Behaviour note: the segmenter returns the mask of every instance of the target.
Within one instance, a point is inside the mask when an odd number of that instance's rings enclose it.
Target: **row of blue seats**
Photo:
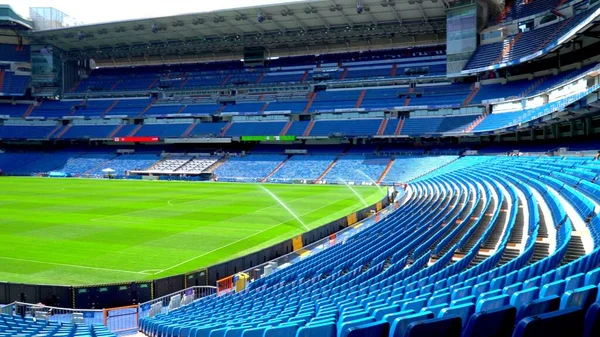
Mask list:
[[[41,320],[36,320],[30,317],[23,318],[20,316],[15,316],[4,314],[0,314],[0,336],[3,337],[89,337],[116,337],[116,335],[108,330],[106,326],[100,325],[70,324],[65,323],[49,322]]]
[[[389,217],[345,242],[251,283],[249,290],[238,294],[203,299],[172,313],[142,320],[141,330],[152,335],[176,336],[347,336],[353,329],[362,330],[375,321],[377,326],[387,326],[390,336],[404,336],[407,317],[412,313],[428,315],[419,318],[426,326],[439,327],[436,320],[427,319],[438,315],[443,322],[452,317],[458,327],[458,335],[472,336],[470,325],[480,321],[486,313],[499,308],[508,309],[518,326],[526,325],[531,314],[542,314],[553,309],[543,305],[553,296],[560,297],[558,304],[568,310],[572,306],[584,312],[588,304],[594,301],[600,270],[596,269],[600,261],[596,244],[592,252],[562,266],[567,247],[572,240],[572,223],[561,219],[541,219],[538,212],[531,211],[525,225],[527,237],[523,242],[522,252],[512,259],[502,262],[502,258],[508,251],[508,241],[524,211],[517,204],[532,209],[546,198],[537,201],[532,191],[536,186],[514,174],[508,174],[487,164],[491,160],[500,163],[511,160],[507,157],[487,160],[464,158],[450,163],[443,168],[449,173],[426,175],[410,184],[414,193],[407,204]],[[455,224],[456,220],[476,216],[479,195],[488,195],[495,200],[481,207],[478,212],[490,212],[489,207],[495,207],[491,216],[464,234],[477,242],[463,255],[457,258],[454,251],[466,243],[461,241],[434,262],[428,264],[432,252],[440,245],[448,245],[447,235],[453,238],[465,227],[444,224]],[[553,226],[556,233],[556,248],[541,260],[528,265],[541,226]],[[476,262],[480,246],[489,239],[496,242],[493,253]],[[499,323],[494,318],[490,324],[500,324],[509,335],[513,333],[513,325]],[[507,162],[507,166],[524,175],[528,170]],[[576,166],[585,166],[586,162],[572,162]],[[502,228],[500,238],[492,235]],[[521,311],[525,321],[516,318]],[[547,203],[561,208],[560,203]],[[413,262],[406,269],[408,258]],[[426,336],[421,332],[411,336]],[[521,328],[514,330],[520,336]],[[471,164],[462,164],[463,159]]]

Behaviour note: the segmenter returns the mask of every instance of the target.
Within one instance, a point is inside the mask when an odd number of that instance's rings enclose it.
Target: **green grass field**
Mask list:
[[[0,281],[74,285],[152,279],[181,273],[207,266],[258,250],[302,233],[306,230],[257,184],[87,180],[82,179],[18,178],[6,177],[0,179]],[[263,185],[285,202],[311,229],[365,207],[346,186],[311,185]],[[354,187],[369,205],[376,202],[383,196],[376,187]]]

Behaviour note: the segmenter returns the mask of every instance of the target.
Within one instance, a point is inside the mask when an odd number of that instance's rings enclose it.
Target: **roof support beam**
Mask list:
[[[298,25],[305,31],[307,31],[307,28],[305,24],[298,19],[298,18],[293,11],[292,12],[291,16]],[[289,10],[286,6],[282,7],[287,11],[289,11]]]
[[[238,11],[236,11],[237,14],[241,16],[245,17],[245,21],[249,24],[253,26],[253,27],[262,33],[266,32],[265,31],[264,28],[259,25],[252,20],[248,17],[244,15],[243,15]]]
[[[418,2],[416,2],[416,4],[418,8],[422,15],[424,22],[428,22],[429,19],[424,10],[422,7],[422,5]]]
[[[330,24],[326,21],[323,18],[318,12],[314,12],[315,15],[327,29],[330,29]],[[308,3],[306,7],[312,11],[313,9]]]
[[[349,26],[352,27],[354,26],[354,23],[344,14],[343,9],[338,11],[340,14],[344,19]],[[335,7],[337,7],[337,4],[332,0],[330,0],[330,3]]]

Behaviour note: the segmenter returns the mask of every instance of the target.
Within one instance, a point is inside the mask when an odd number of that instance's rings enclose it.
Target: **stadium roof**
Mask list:
[[[72,56],[101,59],[137,58],[183,56],[240,52],[245,47],[265,47],[269,51],[299,48],[307,52],[337,44],[349,46],[360,42],[366,46],[405,44],[418,41],[441,42],[445,40],[447,0],[362,0],[363,14],[357,13],[357,0],[314,0],[257,7],[233,9],[173,16],[99,24],[31,32],[29,37],[32,43],[47,43],[66,51]],[[264,22],[257,20],[262,15]]]
[[[15,12],[10,5],[4,5],[0,4],[0,29],[7,29],[7,28],[15,30],[30,30],[33,26],[32,22],[24,18]]]

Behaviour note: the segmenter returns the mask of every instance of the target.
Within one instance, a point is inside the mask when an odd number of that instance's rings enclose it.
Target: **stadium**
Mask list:
[[[31,7],[27,18],[8,5],[0,5],[0,337],[102,336],[213,337],[600,337],[600,0],[310,0],[90,24],[79,23],[56,8]]]

